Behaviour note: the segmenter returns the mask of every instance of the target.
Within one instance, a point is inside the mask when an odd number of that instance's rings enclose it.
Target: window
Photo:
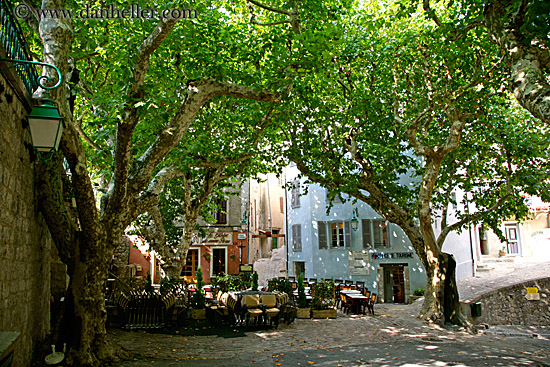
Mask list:
[[[388,230],[388,226],[387,221],[380,219],[372,220],[366,219],[362,221],[362,226],[363,248],[386,248],[390,246],[389,241]]]
[[[299,180],[295,180],[292,184],[291,195],[291,206],[292,208],[296,208],[300,207],[300,182]]]
[[[227,200],[217,199],[216,199],[215,203],[216,207],[214,211],[213,216],[215,220],[215,224],[227,224]]]
[[[349,221],[332,221],[330,222],[318,221],[318,231],[319,249],[327,249],[330,242],[330,248],[336,248],[351,247],[351,229]]]
[[[344,241],[345,243],[344,234],[344,229],[343,224],[344,223],[341,222],[337,223],[331,223],[331,247],[344,247]]]
[[[292,225],[292,235],[293,251],[296,252],[301,252],[302,250],[301,235],[301,225],[299,224],[296,224]]]

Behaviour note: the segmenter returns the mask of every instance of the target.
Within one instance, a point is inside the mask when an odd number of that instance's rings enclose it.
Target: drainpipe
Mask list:
[[[283,168],[283,173],[285,192],[285,199],[284,197],[285,205],[285,232],[286,264],[286,274],[288,278],[289,272],[289,242],[288,221],[288,199],[287,186],[286,167]]]

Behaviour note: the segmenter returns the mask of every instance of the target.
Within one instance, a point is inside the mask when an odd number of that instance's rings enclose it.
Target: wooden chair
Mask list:
[[[308,280],[310,284],[314,284],[317,283],[317,279],[315,278],[309,278],[309,280]]]
[[[363,314],[367,314],[365,313],[368,312],[368,305],[370,301],[371,292],[369,290],[365,288],[362,292],[362,293],[367,299],[363,302],[362,306],[362,310],[361,310]]]
[[[345,282],[341,279],[335,279],[334,282],[336,286],[337,284],[337,286],[344,283]]]
[[[340,294],[340,302],[342,311],[343,311],[347,314],[349,314],[351,310],[351,305],[344,294]]]
[[[352,280],[345,280],[344,284],[345,282],[345,286],[346,285],[350,286],[353,285],[354,281]]]
[[[277,298],[275,294],[264,294],[260,296],[260,305],[263,312],[264,324],[267,325],[268,320],[270,325],[274,323],[276,329],[278,326],[280,313],[280,309],[276,306],[278,306]]]
[[[290,282],[295,282],[296,281],[296,277],[294,276],[289,276],[288,278]]]
[[[371,314],[374,315],[374,304],[376,301],[376,296],[378,296],[374,293],[372,293],[372,294],[369,301],[368,300],[367,307],[368,309]]]
[[[260,299],[258,294],[245,294],[242,298],[241,304],[242,308],[242,318],[246,327],[250,325],[251,319],[257,324],[259,323],[259,319],[262,317],[263,313],[262,309],[260,307]]]
[[[357,290],[358,288],[359,287],[355,284],[351,284],[349,288],[351,289],[349,290]]]
[[[356,284],[358,288],[358,289],[362,290],[361,289],[365,288],[365,282],[363,281],[356,281]]]

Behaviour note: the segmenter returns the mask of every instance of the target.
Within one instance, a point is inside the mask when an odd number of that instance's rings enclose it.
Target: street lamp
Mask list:
[[[34,106],[31,112],[27,117],[31,135],[32,144],[40,159],[44,161],[48,161],[58,149],[64,127],[64,122],[60,115],[57,107],[53,106],[53,100],[45,98],[41,100],[43,104]]]
[[[59,147],[64,127],[63,118],[60,116],[58,108],[53,105],[54,102],[48,98],[49,91],[58,87],[62,81],[62,77],[58,68],[53,65],[46,63],[32,61],[9,59],[0,59],[0,61],[7,61],[15,64],[1,71],[2,72],[21,64],[28,64],[46,66],[55,69],[58,75],[58,81],[55,85],[50,87],[42,84],[44,82],[49,83],[53,80],[48,76],[44,75],[37,77],[37,84],[46,91],[46,98],[41,99],[42,104],[33,107],[32,111],[27,117],[31,135],[31,140],[34,148],[38,156],[41,160],[46,162],[50,160]]]
[[[353,217],[351,220],[351,226],[354,231],[357,231],[359,223],[358,218],[358,209],[356,208],[354,208],[353,213]]]

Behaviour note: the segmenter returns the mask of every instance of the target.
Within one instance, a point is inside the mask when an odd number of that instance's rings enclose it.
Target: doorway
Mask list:
[[[383,265],[384,281],[384,303],[405,303],[405,291],[404,268],[405,265],[401,264],[390,264],[386,265]]]
[[[180,276],[184,278],[187,283],[196,283],[196,272],[199,266],[199,249],[189,249],[187,253],[186,263],[182,270]]]
[[[519,255],[520,251],[519,225],[516,223],[511,224],[505,224],[505,234],[508,241],[507,246],[507,253],[513,255]]]
[[[211,276],[216,276],[221,273],[227,273],[226,266],[226,248],[211,248],[212,254],[212,272]]]

